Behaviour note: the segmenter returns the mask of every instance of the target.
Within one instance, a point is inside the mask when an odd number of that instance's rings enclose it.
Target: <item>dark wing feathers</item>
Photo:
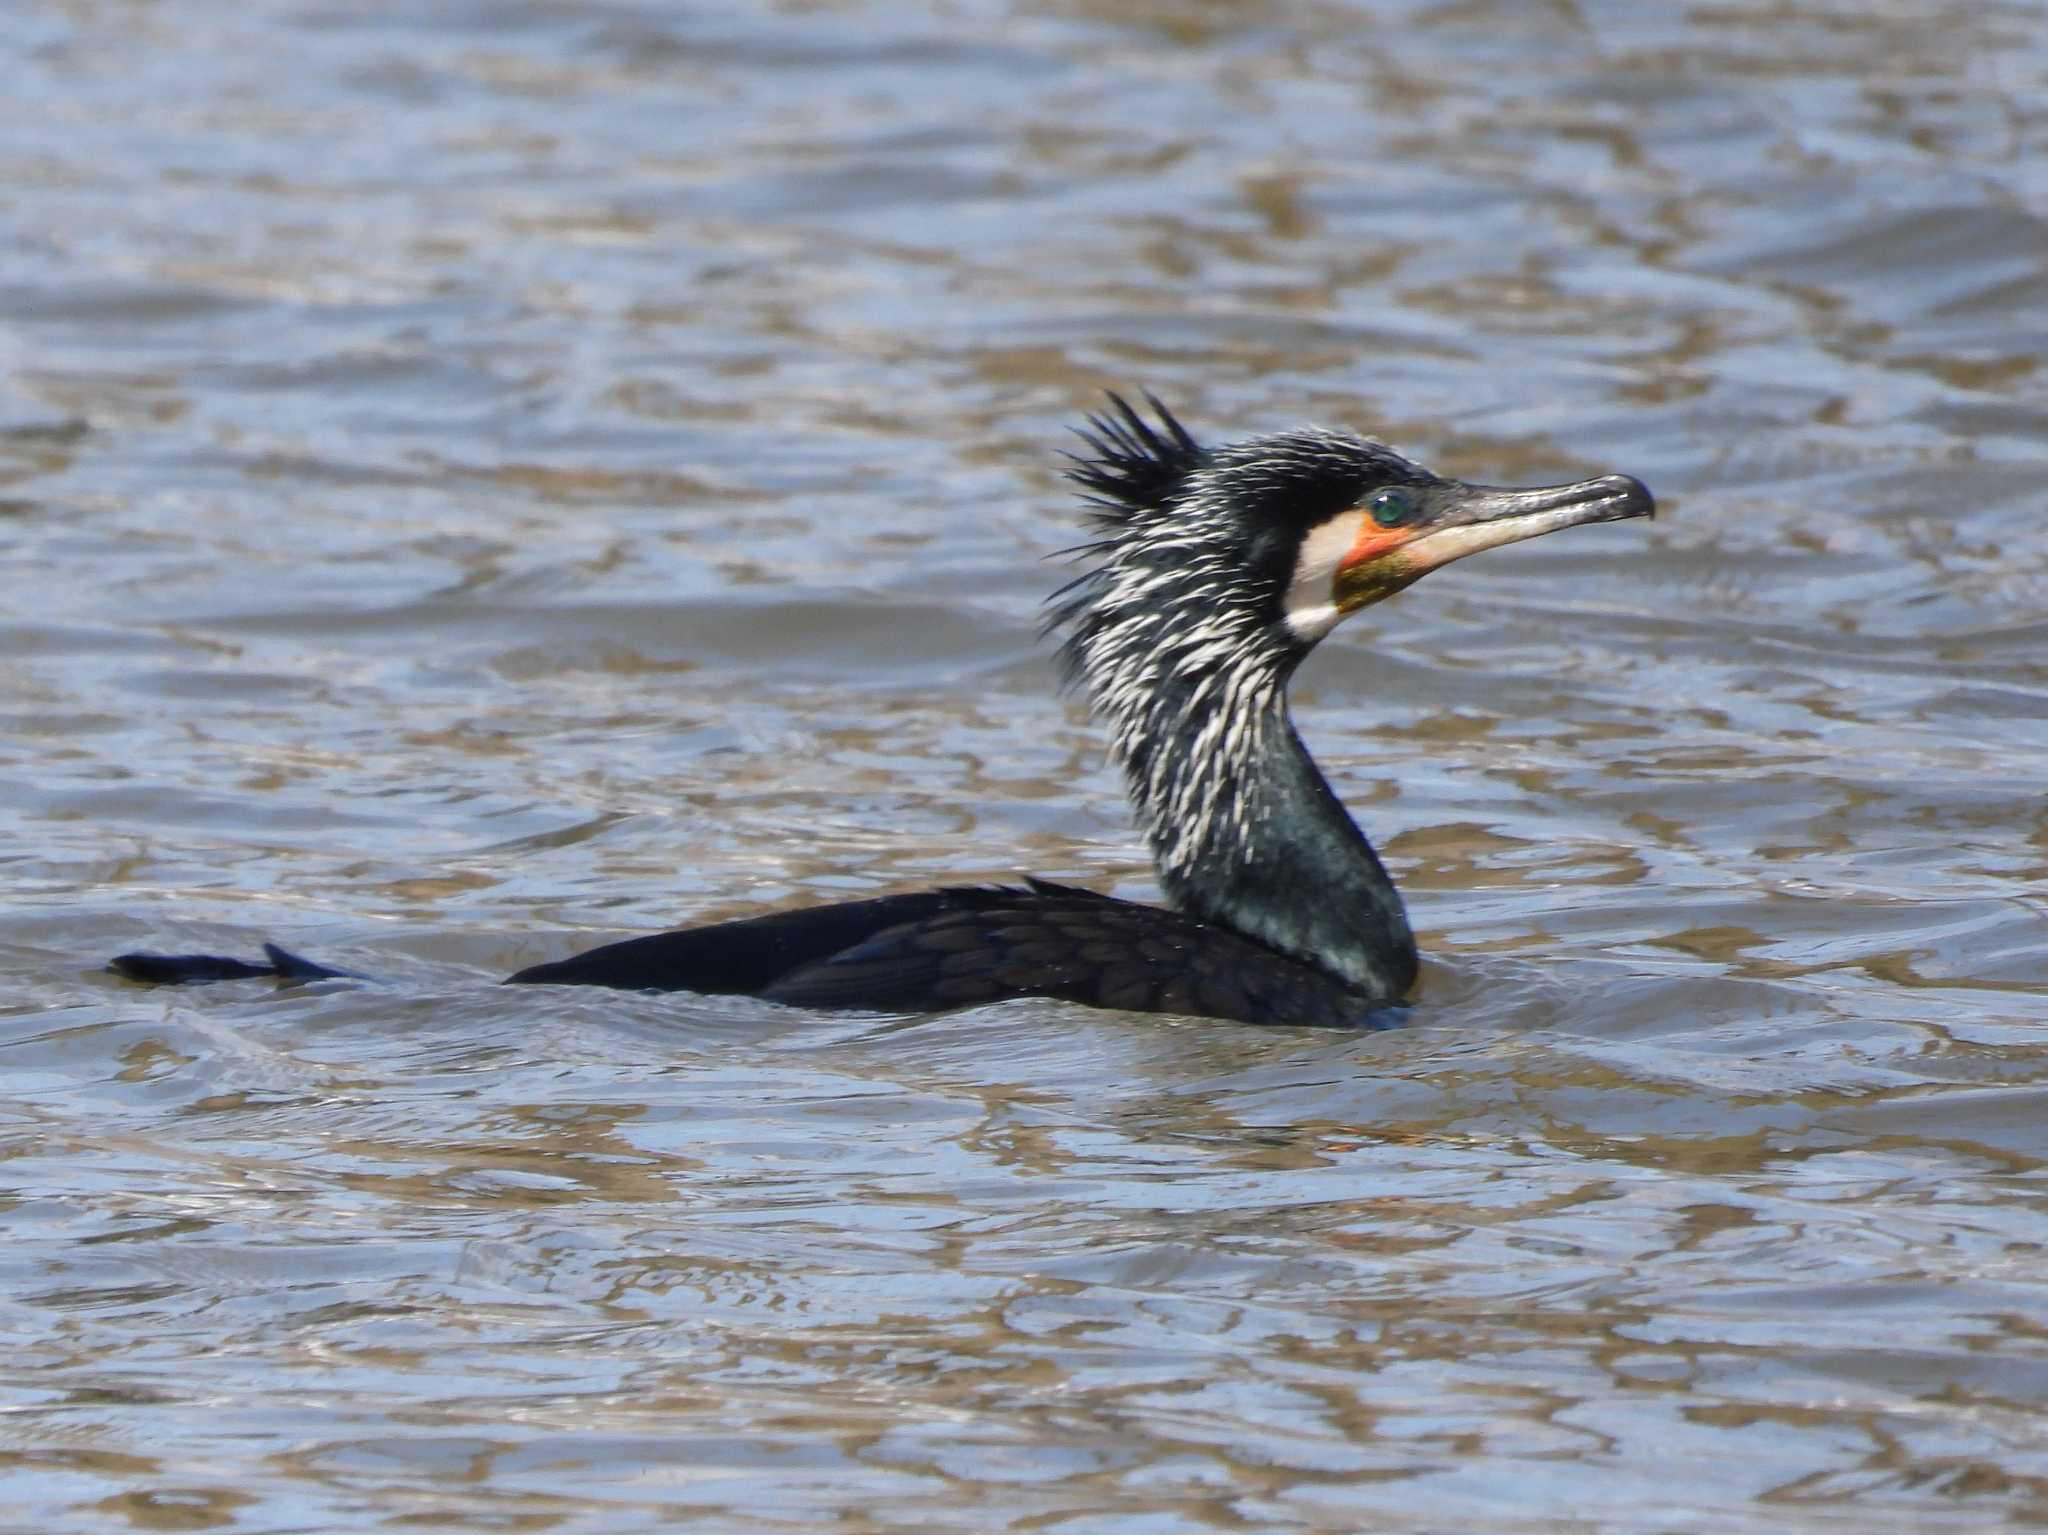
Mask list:
[[[752,996],[818,1010],[930,1012],[1022,997],[1042,997],[1119,1010],[1181,1013],[1259,1023],[1337,1026],[1365,1022],[1370,1005],[1332,976],[1237,936],[1170,911],[1034,879],[1024,887],[957,887],[785,912],[624,941],[521,971],[510,981]]]
[[[1172,912],[1057,886],[1041,886],[984,904],[966,905],[878,931],[860,943],[783,975],[759,994],[772,1000],[812,1008],[921,1012],[1026,997],[1043,997],[1110,1009],[1187,1014],[1265,1024],[1341,1026],[1366,1022],[1369,1004],[1333,977],[1239,937]]]
[[[508,978],[508,983],[582,984],[634,990],[687,991],[716,995],[761,995],[781,976],[846,949],[889,927],[928,920],[956,907],[986,899],[994,892],[968,887],[954,887],[795,910],[620,941],[553,962],[529,967]]]

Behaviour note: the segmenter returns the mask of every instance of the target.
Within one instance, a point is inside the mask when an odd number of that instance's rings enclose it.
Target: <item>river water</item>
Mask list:
[[[7,12],[0,133],[0,853],[6,861],[0,1523],[17,1530],[1439,1531],[1975,1531],[2048,1519],[2048,388],[2048,17],[2032,4],[1913,0],[1708,5],[960,0],[942,4],[23,0]],[[1408,1026],[1374,1035],[1255,1029],[1026,1003],[926,1020],[826,1017],[725,1000],[494,988],[497,975],[616,935],[854,894],[1035,873],[1145,897],[1153,887],[1094,726],[1054,689],[1036,612],[1075,528],[1056,453],[1104,388],[1152,388],[1211,439],[1314,420],[1386,436],[1449,472],[1497,483],[1636,472],[1668,510],[1465,563],[1340,630],[1296,688],[1301,729],[1405,889],[1429,959]],[[264,936],[388,981],[149,991],[99,968],[122,948],[249,949]]]

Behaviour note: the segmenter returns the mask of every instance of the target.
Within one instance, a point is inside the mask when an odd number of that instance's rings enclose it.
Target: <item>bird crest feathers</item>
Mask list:
[[[1169,409],[1147,390],[1142,397],[1157,419],[1156,427],[1119,394],[1109,393],[1110,410],[1088,415],[1086,428],[1076,429],[1089,453],[1066,455],[1073,462],[1067,477],[1088,493],[1085,498],[1095,524],[1107,533],[1127,527],[1136,516],[1165,511],[1177,498],[1192,474],[1205,463],[1206,453]]]

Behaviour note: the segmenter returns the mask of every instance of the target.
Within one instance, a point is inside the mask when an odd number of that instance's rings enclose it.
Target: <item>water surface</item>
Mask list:
[[[2025,5],[999,4],[48,4],[10,19],[0,137],[1,854],[7,862],[0,1503],[26,1529],[1034,1530],[1975,1531],[2048,1518],[2048,807],[2048,559],[2042,467],[2048,256],[2048,25]],[[1296,689],[1302,729],[1403,885],[1430,958],[1410,1026],[1376,1036],[1266,1030],[1019,1004],[923,1021],[820,1017],[728,1000],[495,990],[497,975],[605,938],[789,904],[1021,872],[1152,893],[1096,729],[1053,689],[1036,615],[1075,527],[1056,452],[1104,387],[1151,387],[1217,439],[1312,420],[1382,435],[1454,474],[1501,483],[1634,471],[1670,510],[1463,564],[1339,631]],[[247,949],[260,936],[392,978],[386,986],[140,990],[98,968],[127,947]]]

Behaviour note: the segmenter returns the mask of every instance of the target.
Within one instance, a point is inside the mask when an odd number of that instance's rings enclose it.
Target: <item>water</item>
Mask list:
[[[0,526],[8,572],[0,689],[7,875],[0,1515],[12,1529],[1049,1530],[1974,1531],[2048,1517],[2048,810],[2048,542],[2041,533],[2048,269],[2048,26],[2030,5],[1241,5],[79,4],[12,12],[0,128]],[[1339,631],[1297,689],[1302,729],[1404,885],[1429,958],[1411,1026],[1376,1036],[1269,1031],[1022,1004],[923,1021],[825,1018],[733,1001],[495,990],[496,975],[615,935],[851,894],[1031,872],[1146,896],[1150,877],[1089,722],[1053,693],[1035,612],[1074,529],[1054,450],[1104,386],[1154,388],[1210,438],[1316,420],[1383,434],[1449,471],[1496,483],[1637,472],[1670,510],[1461,564]],[[98,969],[127,947],[247,949],[264,935],[393,983],[149,992]]]

